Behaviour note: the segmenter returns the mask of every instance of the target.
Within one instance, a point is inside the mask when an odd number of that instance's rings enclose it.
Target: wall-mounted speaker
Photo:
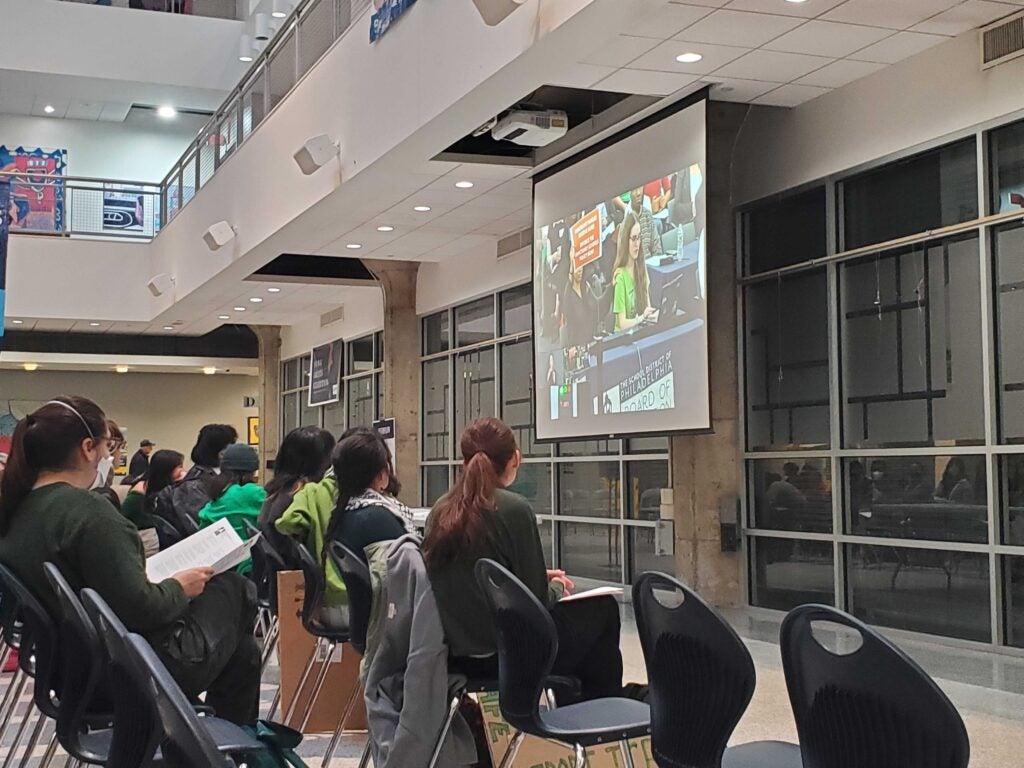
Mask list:
[[[225,245],[233,239],[235,235],[235,231],[231,225],[226,221],[219,221],[211,226],[204,234],[203,238],[208,248],[212,251],[217,250]]]
[[[339,154],[340,148],[328,135],[319,135],[307,140],[299,150],[292,156],[304,175],[311,175]]]

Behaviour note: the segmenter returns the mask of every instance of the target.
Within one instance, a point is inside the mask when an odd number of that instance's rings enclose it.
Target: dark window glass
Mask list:
[[[1005,581],[1006,609],[1006,641],[1007,645],[1024,648],[1024,557],[1004,557],[1003,564]]]
[[[868,623],[913,631],[986,642],[991,639],[989,573],[989,559],[986,554],[870,545],[847,545],[847,575],[850,612]]]
[[[1001,503],[1003,512],[1002,539],[1005,544],[1024,546],[1024,455],[1007,455],[1000,458]]]
[[[538,531],[544,553],[545,564],[548,569],[554,568],[554,553],[553,530],[553,524],[551,520],[538,520]]]
[[[422,443],[424,460],[439,460],[450,459],[449,430],[450,385],[449,378],[449,369],[450,363],[448,359],[441,359],[424,363],[422,371],[423,387],[423,426]]]
[[[378,332],[374,335],[375,347],[375,363],[376,367],[382,367],[384,363],[384,336],[383,332]]]
[[[1024,120],[995,130],[990,135],[990,152],[992,160],[992,178],[991,203],[992,213],[1002,213],[1012,211],[1020,211],[1024,206]]]
[[[621,514],[619,492],[619,466],[617,462],[582,462],[558,464],[559,490],[559,504],[558,513],[565,516],[619,518]]]
[[[842,264],[840,276],[844,445],[851,448],[978,444],[984,439],[979,257],[977,237],[952,239]]]
[[[503,292],[500,297],[501,311],[501,335],[509,335],[530,330],[532,321],[532,287],[530,283]]]
[[[374,408],[375,402],[373,390],[373,376],[365,376],[356,379],[348,380],[346,386],[347,394],[346,398],[348,415],[348,427],[371,427],[374,420]]]
[[[657,555],[659,540],[662,536],[670,536],[673,528],[669,525],[663,525],[658,528],[650,527],[636,527],[630,526],[626,528],[629,551],[629,583],[633,583],[639,575],[647,571],[657,571],[675,575],[675,556],[666,554]]]
[[[825,256],[827,233],[825,187],[820,187],[797,194],[759,203],[742,215],[744,258],[748,274],[755,274]]]
[[[747,422],[747,441],[750,450],[820,447],[828,447],[830,440],[828,313],[825,270],[817,270],[779,279],[772,279],[749,286],[745,291]]]
[[[1002,440],[1009,443],[1024,443],[1024,336],[1021,332],[1024,327],[1024,225],[1015,223],[997,231],[994,238],[995,252],[995,308],[997,335],[997,356],[1000,429]]]
[[[626,516],[632,519],[654,521],[660,519],[661,489],[669,487],[669,476],[668,463],[661,461],[632,461],[626,463]]]
[[[507,489],[522,495],[529,501],[536,515],[552,515],[551,476],[551,465],[547,463],[522,463],[520,467],[515,483]]]
[[[300,366],[300,379],[299,386],[304,390],[308,390],[311,378],[310,373],[310,363],[311,365],[310,354],[299,358]]]
[[[558,444],[558,456],[586,456],[619,454],[621,441],[617,439],[610,440],[601,439],[599,440],[567,441]]]
[[[844,507],[849,532],[858,535],[982,543],[988,540],[988,522],[986,460],[983,456],[885,456],[885,457],[845,460],[845,488]]]
[[[450,347],[449,315],[448,310],[423,318],[423,353],[427,355],[447,351]]]
[[[330,432],[336,439],[346,430],[345,421],[346,416],[344,400],[343,398],[337,402],[324,406],[324,421],[323,428]]]
[[[384,397],[383,374],[379,373],[373,375],[376,396],[376,403],[375,418],[379,419],[384,417]]]
[[[350,375],[368,371],[374,369],[374,350],[373,335],[354,340],[348,344],[348,372]]]
[[[665,437],[647,437],[645,438],[632,438],[627,440],[627,445],[626,452],[630,454],[641,454],[668,453],[669,447],[669,438]]]
[[[868,172],[844,181],[841,188],[845,239],[843,250],[853,249],[978,218],[976,142],[973,137]]]
[[[449,466],[422,466],[423,488],[423,502],[425,506],[432,506],[450,489],[449,478]]]
[[[288,394],[283,397],[282,430],[284,435],[299,426],[298,419],[299,397],[305,394],[301,392]]]
[[[321,426],[321,407],[310,407],[308,404],[308,391],[300,392],[300,417],[299,426]]]
[[[806,603],[834,604],[833,545],[829,542],[751,537],[751,605],[785,611]]]
[[[561,522],[558,526],[559,533],[560,567],[573,577],[579,577],[618,583],[622,583],[621,552],[621,542],[622,528],[616,525],[587,524]]]
[[[490,347],[459,355],[455,359],[455,433],[457,442],[466,425],[478,418],[495,415],[495,349]]]
[[[535,444],[533,400],[532,342],[528,339],[503,345],[501,351],[501,417],[513,431],[523,455],[527,457],[551,455],[548,446],[539,446]]]
[[[827,533],[832,532],[832,494],[831,461],[826,458],[767,459],[748,462],[750,466],[752,528],[785,530]]]
[[[495,338],[494,298],[489,296],[482,299],[457,307],[455,311],[456,346],[460,347],[475,344]]]
[[[283,368],[284,373],[283,378],[283,390],[295,390],[299,385],[299,359],[296,358],[284,363]]]

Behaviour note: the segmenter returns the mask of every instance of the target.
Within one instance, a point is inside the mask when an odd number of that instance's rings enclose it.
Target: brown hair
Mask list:
[[[512,431],[500,419],[488,417],[477,420],[468,425],[462,434],[459,442],[465,468],[449,492],[437,502],[430,516],[430,523],[423,542],[424,557],[431,565],[451,560],[477,543],[483,533],[483,518],[486,511],[493,510],[495,492],[500,486],[500,478],[517,453],[517,444]]]
[[[638,245],[638,256],[632,267],[636,294],[635,299],[635,306],[637,315],[641,314],[647,307],[649,303],[649,279],[646,262],[646,258],[649,254],[645,253],[644,245],[642,239]],[[639,218],[633,212],[628,212],[620,226],[615,259],[612,272],[614,276],[619,269],[630,269],[629,247],[630,233],[634,225],[640,226]]]
[[[97,443],[107,436],[107,423],[104,412],[91,400],[78,396],[61,396],[45,404],[19,422],[14,432],[8,461],[0,485],[0,536],[6,535],[14,513],[31,491],[42,471],[55,471],[67,468],[74,453],[84,440],[90,439]]]

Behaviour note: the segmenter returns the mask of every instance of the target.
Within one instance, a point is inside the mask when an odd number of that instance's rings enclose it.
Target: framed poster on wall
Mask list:
[[[341,376],[344,358],[344,343],[341,339],[315,347],[311,352],[308,403],[311,408],[327,404],[338,402],[340,398],[340,390]]]
[[[62,149],[27,148],[23,146],[11,147],[0,145],[0,172],[20,175],[11,177],[10,208],[12,219],[10,223],[10,231],[60,232],[64,230],[65,202],[64,176],[67,164],[67,151]]]

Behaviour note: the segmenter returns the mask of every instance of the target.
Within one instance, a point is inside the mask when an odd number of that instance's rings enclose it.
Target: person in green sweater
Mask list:
[[[43,571],[44,562],[54,562],[76,592],[86,587],[96,589],[130,630],[146,637],[185,693],[194,698],[206,691],[206,702],[219,716],[240,724],[254,724],[258,709],[260,685],[260,650],[251,631],[255,618],[255,587],[247,579],[233,572],[214,577],[210,568],[189,569],[155,584],[147,580],[142,544],[135,527],[105,500],[87,490],[94,482],[99,464],[110,452],[110,437],[104,413],[94,402],[74,395],[51,400],[19,422],[13,436],[11,454],[0,485],[0,560],[31,590],[54,617],[60,614],[60,605]]]
[[[211,501],[202,508],[198,515],[200,528],[208,527],[221,519],[226,519],[243,540],[248,538],[245,521],[256,527],[267,492],[255,481],[259,465],[257,452],[248,445],[235,443],[226,449],[220,465],[221,473],[211,485]],[[252,569],[252,558],[247,558],[237,569],[239,573],[248,574]]]
[[[154,508],[154,499],[165,489],[184,479],[184,455],[176,451],[166,449],[155,452],[150,460],[142,477],[128,492],[122,506],[122,512],[139,530],[156,527],[154,519],[158,514]],[[161,547],[164,548],[176,542],[161,540]]]
[[[622,695],[623,662],[619,647],[620,619],[617,601],[609,595],[559,604],[558,600],[573,586],[563,571],[546,569],[536,518],[527,499],[507,490],[517,477],[521,456],[511,429],[497,418],[482,418],[468,425],[459,440],[465,468],[450,491],[435,504],[428,518],[423,553],[450,650],[450,666],[472,677],[498,677],[494,624],[485,619],[490,614],[473,569],[480,558],[492,559],[509,569],[550,610],[558,635],[558,652],[551,673],[580,679],[582,700]]]

